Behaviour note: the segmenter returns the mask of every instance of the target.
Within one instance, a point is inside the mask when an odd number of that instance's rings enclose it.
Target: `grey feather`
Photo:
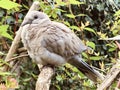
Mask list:
[[[25,21],[22,24],[23,29],[21,35],[22,41],[28,52],[28,53],[32,59],[34,59],[37,64],[41,64],[45,65],[49,64],[57,66],[60,65],[64,64],[67,62],[75,66],[81,71],[89,78],[95,82],[97,81],[97,78],[102,79],[103,79],[100,73],[99,73],[86,63],[84,62],[80,56],[81,52],[82,52],[88,49],[88,47],[84,45],[80,39],[76,36],[74,32],[71,31],[68,27],[61,23],[53,21],[51,21],[47,15],[45,13],[36,11],[31,11],[28,16],[29,17],[25,17]]]

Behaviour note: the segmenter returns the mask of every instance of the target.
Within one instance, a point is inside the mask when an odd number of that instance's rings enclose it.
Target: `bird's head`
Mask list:
[[[24,26],[28,24],[41,24],[46,22],[44,21],[50,21],[49,17],[47,17],[49,16],[45,14],[45,13],[37,11],[30,11],[26,16],[21,26]]]

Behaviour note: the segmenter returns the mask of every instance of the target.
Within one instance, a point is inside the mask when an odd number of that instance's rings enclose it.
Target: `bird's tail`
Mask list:
[[[82,60],[82,57],[81,59],[78,55],[78,57],[76,56],[71,60],[68,62],[76,67],[84,74],[90,79],[95,82],[97,82],[99,80],[103,80],[104,79],[103,75],[99,73],[99,72],[92,68],[92,67]]]

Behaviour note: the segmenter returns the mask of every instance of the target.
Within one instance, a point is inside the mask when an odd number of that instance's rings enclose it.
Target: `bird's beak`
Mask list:
[[[21,26],[23,27],[25,25],[33,23],[32,22],[32,20],[26,20],[22,22]]]

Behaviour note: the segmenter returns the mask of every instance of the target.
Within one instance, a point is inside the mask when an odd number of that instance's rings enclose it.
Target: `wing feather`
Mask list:
[[[48,26],[48,27],[43,38],[44,38],[44,42],[46,43],[44,47],[51,52],[55,53],[62,56],[65,56],[66,58],[74,55],[78,54],[87,49],[87,48],[77,36],[66,26],[64,24],[56,22],[52,22],[50,26]]]

